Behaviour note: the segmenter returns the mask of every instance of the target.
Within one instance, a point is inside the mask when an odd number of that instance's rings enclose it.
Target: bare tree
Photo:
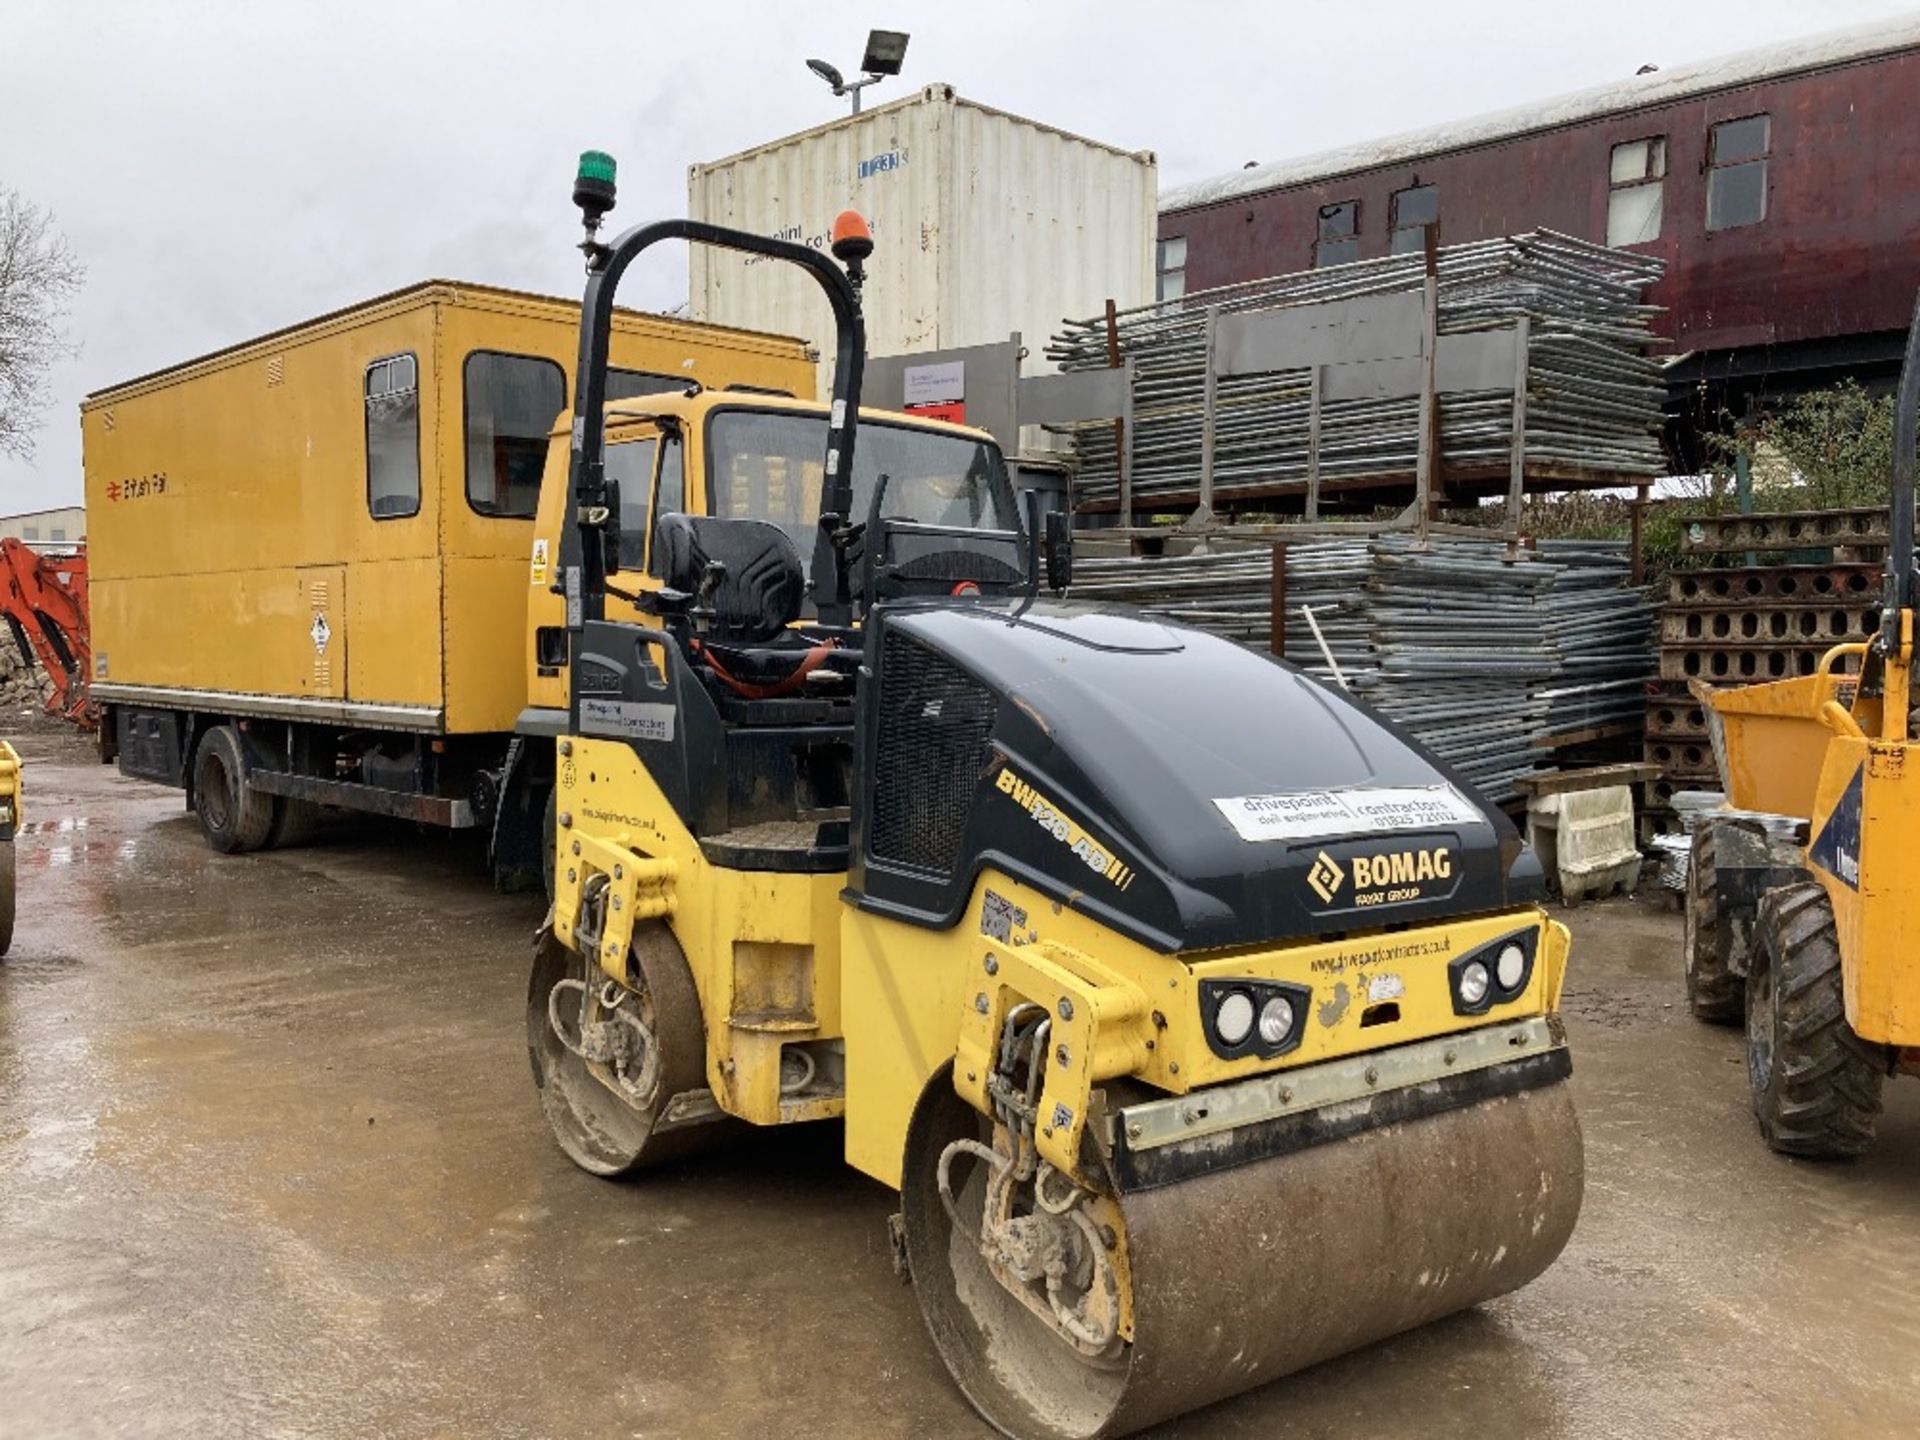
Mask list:
[[[84,269],[48,213],[12,190],[0,186],[0,451],[25,459],[31,457],[37,416],[47,403],[47,378],[54,360],[75,353],[64,332],[69,303],[84,279]]]

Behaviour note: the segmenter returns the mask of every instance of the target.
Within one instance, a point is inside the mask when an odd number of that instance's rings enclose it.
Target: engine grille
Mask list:
[[[958,858],[976,786],[991,762],[990,736],[997,708],[996,696],[972,675],[939,654],[897,633],[889,633],[882,642],[876,769],[869,849],[875,858],[930,871],[951,873]]]

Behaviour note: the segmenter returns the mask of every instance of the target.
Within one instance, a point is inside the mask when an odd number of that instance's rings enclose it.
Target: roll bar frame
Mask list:
[[[562,533],[579,553],[561,556],[568,629],[577,641],[585,622],[604,619],[607,578],[604,536],[612,515],[605,471],[604,411],[612,317],[617,286],[634,260],[658,242],[679,239],[793,263],[813,277],[825,293],[834,313],[837,346],[811,582],[817,615],[825,625],[851,624],[852,600],[846,554],[852,498],[851,476],[865,352],[864,324],[857,285],[833,259],[806,246],[689,219],[673,219],[633,226],[606,246],[589,240],[574,398],[569,476],[575,523]]]

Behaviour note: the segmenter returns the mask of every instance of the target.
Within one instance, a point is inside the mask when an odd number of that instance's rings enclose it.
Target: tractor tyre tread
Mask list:
[[[1781,1153],[1813,1157],[1846,1158],[1863,1154],[1873,1142],[1887,1067],[1886,1048],[1861,1039],[1850,1027],[1845,1014],[1842,967],[1831,903],[1821,884],[1808,882],[1776,888],[1761,899],[1754,970],[1764,966],[1774,970],[1773,1064],[1766,1084],[1755,1088],[1756,1116],[1770,1146]]]
[[[1732,966],[1733,950],[1742,939],[1720,915],[1716,879],[1716,826],[1708,821],[1694,831],[1687,877],[1684,945],[1688,1002],[1692,1014],[1704,1023],[1739,1025],[1744,1015],[1745,980]]]

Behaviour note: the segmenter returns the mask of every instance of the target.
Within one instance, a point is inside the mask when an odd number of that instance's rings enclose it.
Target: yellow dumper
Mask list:
[[[1914,488],[1916,413],[1920,411],[1920,312],[1917,306],[1899,389],[1887,569],[1880,631],[1871,641],[1836,645],[1811,676],[1710,694],[1715,745],[1731,812],[1705,818],[1694,834],[1684,954],[1690,1000],[1701,1019],[1746,1025],[1748,1074],[1760,1130],[1774,1150],[1809,1156],[1856,1156],[1871,1144],[1887,1075],[1920,1073],[1920,762],[1912,736],[1911,683],[1915,641]]]

